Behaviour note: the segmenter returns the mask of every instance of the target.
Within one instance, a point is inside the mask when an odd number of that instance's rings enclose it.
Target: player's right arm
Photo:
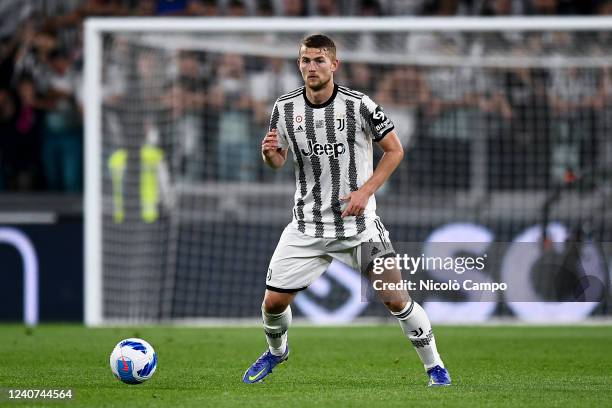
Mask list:
[[[262,142],[262,158],[266,164],[274,169],[277,169],[283,166],[287,158],[287,150],[280,149],[278,138],[277,129],[271,129],[265,136]]]

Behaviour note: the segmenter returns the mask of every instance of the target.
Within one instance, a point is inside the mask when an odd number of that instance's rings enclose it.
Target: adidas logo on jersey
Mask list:
[[[317,143],[313,143],[310,139],[308,142],[308,150],[301,149],[302,154],[308,157],[314,154],[315,155],[320,156],[324,154],[328,156],[332,156],[335,158],[344,153],[346,149],[343,143],[327,143],[323,144]]]

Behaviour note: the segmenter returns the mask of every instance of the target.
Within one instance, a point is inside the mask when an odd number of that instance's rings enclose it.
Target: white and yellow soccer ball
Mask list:
[[[129,338],[119,342],[113,350],[110,356],[110,366],[113,373],[117,379],[127,384],[139,384],[150,379],[156,370],[157,366],[157,356],[152,346],[144,340],[137,338]]]

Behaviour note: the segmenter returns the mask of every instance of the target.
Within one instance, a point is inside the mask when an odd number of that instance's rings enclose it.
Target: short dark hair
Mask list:
[[[300,46],[305,46],[306,48],[310,48],[325,49],[328,53],[331,59],[335,61],[336,55],[336,48],[335,44],[333,40],[327,36],[323,34],[313,34],[306,37],[301,41]]]

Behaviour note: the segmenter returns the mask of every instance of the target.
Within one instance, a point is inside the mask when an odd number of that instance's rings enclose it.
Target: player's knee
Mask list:
[[[264,310],[268,313],[276,314],[281,313],[285,310],[290,303],[292,297],[286,296],[281,296],[284,294],[279,294],[273,293],[275,294],[267,294],[264,298],[262,306]]]
[[[383,302],[386,307],[392,312],[393,312],[397,313],[402,311],[406,306],[407,302],[406,300],[393,300],[391,301],[385,301]]]

